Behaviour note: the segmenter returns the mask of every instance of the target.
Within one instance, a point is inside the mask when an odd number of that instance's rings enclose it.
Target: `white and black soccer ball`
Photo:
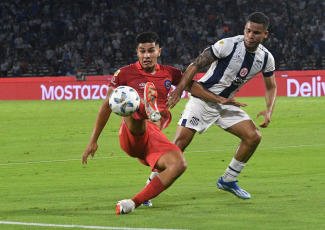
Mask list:
[[[131,87],[127,86],[119,86],[114,90],[110,96],[109,101],[109,105],[113,112],[118,115],[123,117],[132,115],[132,114],[138,110],[140,103],[140,98],[136,90]]]

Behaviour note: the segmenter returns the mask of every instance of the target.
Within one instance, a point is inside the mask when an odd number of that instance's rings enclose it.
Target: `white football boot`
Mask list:
[[[126,214],[133,211],[135,208],[135,203],[130,199],[127,199],[119,201],[118,202],[116,206],[116,214],[118,215],[122,214]]]
[[[145,87],[144,92],[144,94],[145,108],[148,119],[149,119],[154,122],[156,122],[161,119],[161,116],[157,106],[157,100],[158,94],[156,88],[154,84],[150,82],[148,82]]]

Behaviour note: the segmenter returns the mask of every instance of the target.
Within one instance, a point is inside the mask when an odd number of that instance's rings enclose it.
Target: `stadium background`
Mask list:
[[[324,208],[324,162],[325,158],[324,127],[325,108],[323,98],[325,91],[324,48],[324,1],[310,0],[294,1],[259,1],[243,0],[215,1],[155,0],[123,1],[1,0],[0,5],[0,58],[1,68],[0,91],[0,192],[0,229],[12,230],[57,229],[163,229],[318,229],[325,229]],[[143,30],[155,30],[162,37],[164,52],[160,62],[175,65],[183,69],[202,49],[224,36],[231,36],[241,32],[245,18],[251,11],[264,11],[271,18],[270,37],[263,43],[274,55],[277,61],[276,74],[280,73],[280,79],[297,80],[303,93],[296,97],[278,97],[271,125],[266,129],[261,129],[263,140],[256,153],[239,179],[242,186],[255,196],[248,201],[235,199],[230,195],[216,190],[215,181],[228,165],[239,140],[213,126],[203,135],[197,135],[185,153],[189,166],[187,172],[161,196],[155,198],[153,210],[141,207],[130,215],[115,216],[116,201],[126,198],[143,188],[149,174],[148,168],[138,164],[137,160],[126,156],[118,144],[118,129],[121,117],[111,116],[110,123],[101,136],[100,147],[94,159],[86,166],[80,166],[80,158],[88,141],[101,101],[97,100],[50,101],[52,96],[62,98],[62,89],[78,88],[79,100],[83,87],[88,98],[87,89],[96,79],[104,78],[93,100],[103,96],[108,76],[120,67],[136,60],[135,56],[134,35]],[[1,96],[4,91],[11,96],[15,92],[30,96],[37,87],[39,99],[42,95],[41,83],[47,87],[48,101],[5,101]],[[262,120],[254,117],[265,105],[265,97],[246,97],[239,100],[250,105],[244,108],[257,125]],[[173,138],[179,115],[188,99],[183,99],[172,111],[174,119],[165,132],[169,139]],[[76,81],[74,73],[81,69],[87,76],[87,81]],[[36,88],[26,87],[36,82]],[[49,94],[49,87],[53,87],[53,94]],[[261,76],[253,78],[261,82]],[[283,87],[279,80],[278,87]],[[69,82],[66,86],[61,82]],[[250,88],[249,83],[244,88]]]
[[[161,38],[163,50],[160,60],[161,64],[169,64],[184,70],[193,59],[206,47],[222,38],[243,33],[243,28],[247,15],[254,11],[261,11],[268,15],[271,21],[269,29],[270,33],[264,44],[274,55],[276,62],[276,70],[320,70],[325,68],[325,3],[321,0],[261,1],[243,0],[233,0],[213,1],[209,0],[195,1],[176,0],[172,1],[162,0],[129,0],[119,1],[115,0],[71,1],[59,0],[55,1],[45,0],[33,1],[11,0],[3,0],[0,4],[0,49],[1,77],[62,76],[75,76],[78,71],[82,71],[85,75],[109,75],[115,72],[118,68],[136,61],[134,39],[137,33],[149,30],[157,32]]]

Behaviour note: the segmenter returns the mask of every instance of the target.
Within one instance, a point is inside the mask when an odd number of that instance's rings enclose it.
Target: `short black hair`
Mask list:
[[[157,33],[149,31],[150,32],[143,32],[138,34],[136,38],[136,46],[137,48],[140,43],[153,43],[153,42],[157,45],[159,46],[160,39]]]
[[[258,12],[253,12],[255,13],[251,13],[247,18],[247,22],[249,21],[260,24],[264,24],[263,25],[264,30],[267,30],[269,25],[269,19],[264,13]]]

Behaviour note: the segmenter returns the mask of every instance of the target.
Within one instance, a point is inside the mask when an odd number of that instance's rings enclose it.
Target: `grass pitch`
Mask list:
[[[235,199],[230,193],[218,191],[214,183],[227,167],[239,142],[237,138],[216,127],[212,127],[202,135],[197,134],[185,153],[189,168],[170,188],[153,200],[154,207],[140,207],[128,215],[115,216],[115,206],[118,200],[132,197],[144,187],[151,170],[128,156],[119,148],[118,133],[120,117],[112,115],[99,140],[99,148],[94,159],[88,161],[88,165],[81,165],[81,156],[88,142],[101,101],[0,101],[0,192],[0,229],[125,229],[129,228],[170,229],[325,229],[325,179],[324,167],[325,157],[325,98],[296,98],[278,97],[270,127],[261,130],[263,139],[259,147],[239,177],[239,185],[251,194],[252,198],[248,200]],[[263,118],[255,119],[256,114],[265,108],[264,98],[236,98],[250,105],[245,108],[257,125]],[[173,138],[179,116],[187,100],[183,99],[172,111],[174,120],[164,132],[169,139]],[[33,227],[25,223],[37,223]],[[16,221],[16,225],[7,223]]]

